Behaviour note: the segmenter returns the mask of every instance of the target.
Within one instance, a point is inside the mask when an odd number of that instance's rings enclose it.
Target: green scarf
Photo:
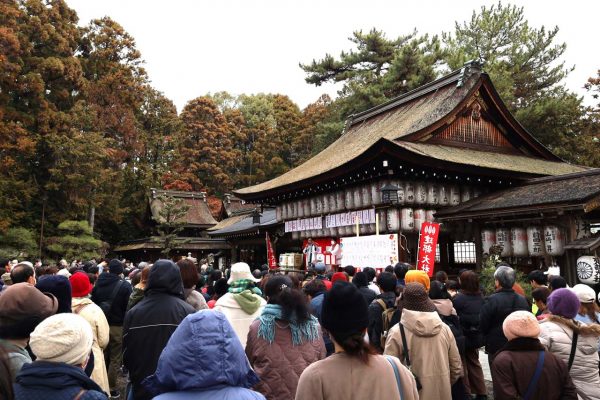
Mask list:
[[[302,345],[305,340],[314,341],[319,338],[319,326],[318,321],[312,314],[309,319],[299,324],[294,314],[288,321],[292,335],[292,342],[294,346]],[[273,304],[267,304],[263,310],[261,316],[259,317],[260,325],[257,336],[273,344],[275,333],[275,319],[283,320],[281,306]]]
[[[259,288],[255,287],[255,282],[251,280],[247,279],[243,279],[232,282],[228,289],[228,293],[240,293],[246,290],[249,290],[258,295],[262,297],[262,292]]]
[[[262,298],[254,294],[250,290],[246,290],[237,294],[233,294],[233,297],[240,306],[243,311],[248,314],[254,314],[260,307]]]

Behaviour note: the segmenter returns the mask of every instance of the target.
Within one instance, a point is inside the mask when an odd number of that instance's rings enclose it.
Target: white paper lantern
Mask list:
[[[405,204],[414,204],[415,202],[415,187],[414,182],[407,181],[404,186],[405,194]]]
[[[426,221],[426,211],[423,209],[418,209],[414,210],[414,228],[418,233],[421,229],[422,224]]]
[[[510,257],[512,254],[512,248],[510,238],[510,230],[506,228],[496,228],[496,245],[501,246],[502,248],[501,257]]]
[[[361,193],[362,207],[368,207],[372,206],[372,198],[371,194],[370,185],[365,184],[360,187],[361,189]]]
[[[326,194],[322,195],[321,204],[322,202],[322,213],[324,214],[328,214],[330,211],[330,198],[329,200],[330,195]]]
[[[543,233],[540,227],[536,226],[529,226],[527,230],[528,252],[531,257],[537,257],[545,255],[545,251],[543,239]]]
[[[345,192],[344,190],[340,190],[335,193],[335,203],[336,205],[334,210],[331,210],[337,212],[344,211],[345,209]]]
[[[367,234],[368,232],[368,228],[367,224],[361,224],[359,227],[360,234],[363,235]]]
[[[387,228],[389,232],[398,232],[400,228],[400,215],[398,210],[393,208],[391,208],[387,210]]]
[[[429,222],[434,222],[435,220],[435,216],[436,210],[426,210],[426,221]]]
[[[430,205],[437,205],[439,204],[439,200],[438,185],[434,184],[428,184],[427,187],[427,204]]]
[[[348,188],[344,191],[344,209],[347,210],[352,210],[354,207],[354,194],[352,189]]]
[[[544,238],[546,253],[551,256],[560,256],[564,254],[564,246],[565,244],[564,235],[560,229],[556,226],[546,226],[544,229]]]
[[[399,181],[395,184],[398,188],[397,195],[398,193],[398,204],[400,205],[404,205],[406,202],[406,198],[405,183],[401,181]]]
[[[376,227],[375,223],[369,223],[371,224],[366,224],[367,230],[366,232],[369,234],[374,234],[376,229]]]
[[[407,231],[407,232],[415,230],[414,229],[414,216],[413,209],[411,208],[402,208],[401,211],[401,225],[402,231]]]
[[[292,239],[295,240],[299,240],[300,238],[300,233],[301,232],[296,231],[292,232]]]
[[[361,208],[362,206],[362,192],[361,187],[355,187],[352,189],[353,197],[353,207],[354,209]]]
[[[490,248],[496,244],[496,234],[495,230],[491,229],[484,229],[481,231],[482,245],[482,249],[484,254],[489,254],[490,250]]]
[[[427,203],[427,186],[422,182],[417,182],[415,185],[415,203],[421,205],[423,205]]]
[[[377,205],[381,204],[381,198],[380,187],[381,187],[379,182],[372,182],[370,185],[372,203],[373,205]]]
[[[527,234],[525,229],[518,227],[512,227],[511,230],[511,241],[513,252],[514,257],[526,257],[529,255],[527,241]]]
[[[578,278],[581,282],[585,284],[594,285],[600,283],[600,260],[598,257],[590,256],[582,256],[577,259],[577,274]]]
[[[450,202],[450,195],[449,188],[445,185],[439,185],[438,188],[438,204],[441,206],[448,206]]]
[[[379,233],[384,233],[388,232],[387,227],[387,214],[385,210],[378,210],[377,212],[379,223]]]
[[[316,215],[322,215],[323,213],[323,198],[321,195],[317,195],[315,200],[316,202]]]
[[[310,214],[309,215],[313,216],[318,214],[317,209],[317,204],[316,197],[313,197],[309,199]]]
[[[298,200],[295,202],[296,210],[296,214],[298,218],[302,218],[306,215],[302,200]]]
[[[283,206],[281,205],[277,205],[275,210],[276,212],[276,221],[280,222],[281,221],[283,220],[282,214],[282,210]]]
[[[304,209],[304,216],[307,217],[311,215],[311,210],[310,199],[307,198],[302,200],[302,204]]]
[[[461,202],[466,202],[472,199],[473,197],[471,188],[467,186],[463,186],[461,189]]]
[[[282,220],[287,220],[288,218],[288,205],[287,203],[283,203],[281,206],[282,210]]]
[[[455,206],[460,204],[460,199],[461,199],[459,187],[453,184],[450,188],[450,206]]]

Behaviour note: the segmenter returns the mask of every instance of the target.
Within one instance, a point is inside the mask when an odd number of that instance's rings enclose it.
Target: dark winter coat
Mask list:
[[[103,393],[101,388],[85,374],[81,368],[62,363],[40,362],[25,364],[16,378],[16,382],[14,386],[15,400],[44,400],[48,399],[57,400],[73,400],[80,392],[84,391],[79,400],[104,400],[108,399],[107,395]]]
[[[315,295],[310,302],[311,312],[319,321],[320,325],[321,323],[322,308],[324,297],[324,291]],[[323,339],[328,356],[334,353],[334,346],[332,341],[327,332],[323,332]]]
[[[377,300],[378,299],[382,299],[386,304],[387,308],[391,308],[395,307],[396,299],[395,292],[385,292],[375,298],[377,299],[369,304],[368,311],[369,323],[368,328],[369,342],[381,353],[383,353],[383,349],[381,345],[381,336],[383,329],[383,323],[382,314],[384,310]]]
[[[483,336],[480,327],[480,314],[484,301],[482,294],[473,294],[460,292],[453,300],[453,304],[460,321],[461,326],[465,337],[465,346],[467,349],[472,348],[480,348],[483,344]]]
[[[145,298],[127,312],[123,327],[123,362],[128,371],[133,387],[135,400],[151,398],[145,391],[140,384],[143,379],[154,373],[161,353],[171,336],[182,320],[189,314],[194,313],[194,308],[183,299],[183,285],[179,269],[173,262],[166,260],[159,260],[153,266],[150,272],[145,290]]]
[[[494,399],[501,400],[519,399],[524,396],[535,372],[540,351],[545,351],[545,357],[542,372],[531,400],[578,400],[577,392],[564,362],[545,349],[538,339],[530,338],[518,338],[508,342],[495,356],[491,369],[494,388]]]
[[[486,298],[480,312],[480,328],[485,340],[485,349],[488,354],[494,354],[508,342],[502,330],[502,325],[506,317],[513,312],[520,310],[529,311],[529,306],[526,300],[523,296],[519,295],[512,289],[500,289],[500,290]]]
[[[116,294],[108,313],[105,313],[109,325],[114,326],[122,326],[130,295],[132,292],[132,288],[130,284],[122,279],[119,275],[108,273],[102,273],[99,277],[92,291],[91,300],[100,307],[101,302],[108,301],[116,285],[121,281],[123,282],[120,288]]]
[[[358,288],[359,292],[363,295],[367,304],[371,304],[373,300],[377,297],[376,293],[372,290],[365,286]]]

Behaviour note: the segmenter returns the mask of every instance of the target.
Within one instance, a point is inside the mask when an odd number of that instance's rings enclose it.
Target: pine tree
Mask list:
[[[162,245],[161,256],[165,258],[169,258],[171,251],[180,246],[188,242],[188,240],[179,238],[179,235],[183,230],[185,226],[185,220],[184,218],[190,206],[183,204],[183,199],[165,195],[160,195],[156,200],[160,202],[161,207],[158,213],[159,215],[157,222],[157,230],[160,236],[153,238]]]
[[[104,244],[93,236],[91,228],[86,220],[80,221],[67,220],[60,223],[57,228],[61,236],[53,237],[48,239],[47,249],[56,256],[62,258],[69,260],[77,259],[78,260],[87,260],[101,257]]]

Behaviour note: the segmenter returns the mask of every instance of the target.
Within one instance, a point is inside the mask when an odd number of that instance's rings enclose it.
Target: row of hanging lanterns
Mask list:
[[[553,256],[560,256],[564,254],[565,238],[564,234],[560,228],[556,226],[551,225],[546,227],[534,226],[530,226],[525,229],[521,227],[486,229],[482,230],[481,235],[483,252],[488,254],[491,247],[495,245],[502,246],[501,257],[537,257],[546,255]]]

